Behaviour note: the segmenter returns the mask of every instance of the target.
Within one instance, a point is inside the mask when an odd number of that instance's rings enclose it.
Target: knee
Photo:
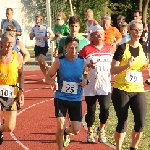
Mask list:
[[[142,123],[140,124],[135,124],[134,129],[135,132],[143,132],[144,126],[146,124]]]
[[[126,132],[127,122],[125,121],[123,122],[118,122],[118,124],[116,128],[116,130],[118,133],[122,133]]]
[[[4,127],[5,132],[13,132],[15,128],[16,127]]]

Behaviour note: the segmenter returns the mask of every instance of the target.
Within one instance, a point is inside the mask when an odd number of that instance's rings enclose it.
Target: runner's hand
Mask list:
[[[48,39],[48,37],[43,37],[43,41],[47,41]]]
[[[57,82],[53,80],[53,82],[51,84],[51,89],[54,91],[52,92],[56,92],[57,89],[58,91],[58,83]]]
[[[131,67],[134,61],[134,57],[132,55],[128,60],[128,66]]]
[[[20,106],[21,108],[24,104],[24,95],[22,91],[20,89],[18,92],[18,100],[20,104]]]
[[[81,82],[79,84],[82,88],[86,86],[87,84],[87,79],[81,78],[80,77]]]
[[[87,66],[89,68],[95,69],[96,67],[96,62],[90,61],[89,65],[88,63]]]

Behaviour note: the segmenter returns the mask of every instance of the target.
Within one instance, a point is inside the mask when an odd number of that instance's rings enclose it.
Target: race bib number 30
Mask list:
[[[140,83],[142,79],[142,72],[134,71],[127,71],[125,79],[126,79],[126,82],[136,83]]]
[[[6,85],[1,85],[0,88],[0,96],[4,97],[13,98],[14,92],[14,87]]]
[[[61,90],[61,92],[73,94],[77,94],[78,84],[79,83],[73,82],[69,82],[63,81],[63,86]]]

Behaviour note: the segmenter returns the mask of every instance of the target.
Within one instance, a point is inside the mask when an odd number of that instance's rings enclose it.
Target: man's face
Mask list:
[[[35,23],[38,25],[40,25],[42,21],[41,18],[37,17],[35,19]]]
[[[76,24],[72,24],[68,27],[70,27],[70,30],[71,34],[78,34],[80,29],[80,27],[79,23],[74,23]]]
[[[12,19],[13,13],[14,12],[9,9],[7,9],[6,12],[6,18],[8,19]]]
[[[3,38],[1,42],[2,42],[2,47],[3,49],[9,51],[10,49],[11,51],[14,46],[14,44],[15,38],[10,36],[8,37]]]
[[[134,20],[141,20],[142,18],[143,17],[139,15],[139,12],[136,13],[135,12],[133,16]]]
[[[111,22],[111,20],[107,19],[103,19],[102,24],[103,28],[108,27],[110,26]]]
[[[78,47],[79,45],[77,41],[74,41],[70,43],[66,46],[65,45],[65,49],[67,54],[68,55],[73,58],[74,57],[75,57],[78,51]]]
[[[100,42],[100,41],[104,41],[105,36],[104,31],[97,31],[93,33],[92,32],[90,40],[94,43],[92,44],[96,44]]]

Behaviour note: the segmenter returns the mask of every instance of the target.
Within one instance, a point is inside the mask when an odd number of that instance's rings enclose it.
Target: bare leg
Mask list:
[[[57,127],[56,136],[56,140],[58,148],[58,150],[63,150],[64,149],[63,146],[63,138],[65,126],[65,118],[63,117],[58,117],[57,120]]]
[[[132,141],[131,145],[133,148],[137,148],[143,133],[144,132],[135,132],[133,129],[132,132]]]
[[[115,132],[114,136],[116,144],[116,150],[121,150],[122,144],[124,140],[126,133],[127,132],[121,133]]]

